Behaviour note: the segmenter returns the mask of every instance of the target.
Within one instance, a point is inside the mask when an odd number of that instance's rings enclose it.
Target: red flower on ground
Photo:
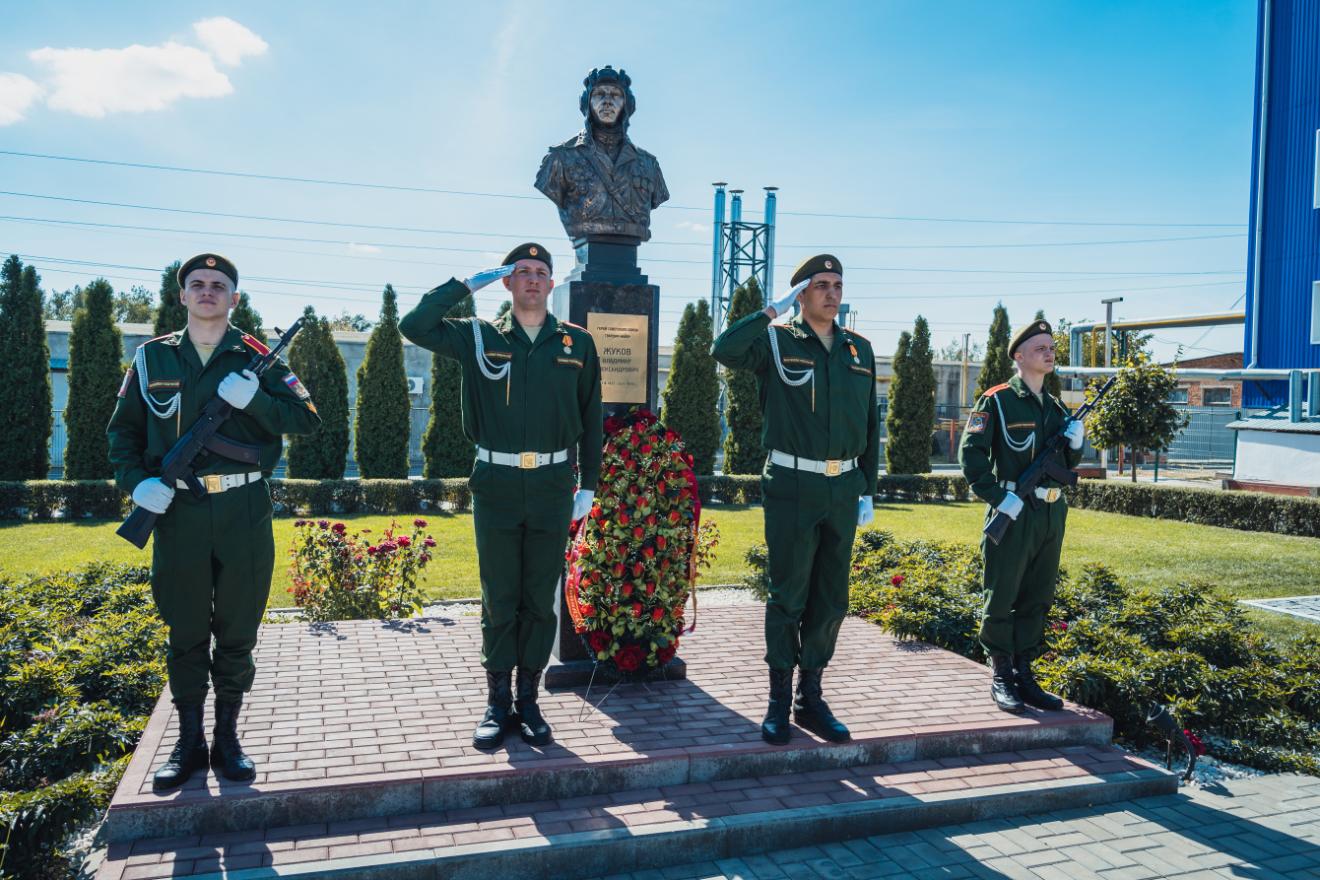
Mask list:
[[[1058,632],[1065,632],[1068,628],[1067,622],[1063,621],[1055,621],[1051,626],[1051,630]]]
[[[641,665],[644,659],[644,655],[640,647],[636,645],[628,645],[623,647],[615,654],[614,661],[618,668],[625,672],[631,672],[637,670]]]
[[[901,585],[905,581],[905,576],[899,574],[895,574],[891,579],[891,584],[895,586]]]
[[[1183,733],[1187,738],[1191,744],[1196,756],[1202,756],[1206,754],[1207,748],[1203,741],[1194,733],[1188,729],[1184,729]]]

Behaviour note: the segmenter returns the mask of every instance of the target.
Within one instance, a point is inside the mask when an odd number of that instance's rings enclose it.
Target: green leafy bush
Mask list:
[[[379,541],[373,541],[366,529],[349,536],[344,522],[297,521],[290,566],[293,599],[308,620],[314,622],[357,619],[381,619],[412,616],[424,606],[424,594],[418,583],[419,574],[432,559],[436,542],[425,530],[426,520],[415,519],[411,534],[395,534],[396,524],[384,529]]]
[[[164,685],[165,630],[154,610],[146,568],[97,564],[76,571],[19,580],[0,580],[0,877],[57,877],[74,868],[77,859],[64,851],[70,837],[104,810],[146,723],[147,716]]]
[[[1081,480],[1078,486],[1068,492],[1069,506],[1107,512],[1171,520],[1252,531],[1260,531],[1320,538],[1320,499],[1235,491],[1217,491],[1140,483],[1100,480]]]
[[[1140,745],[1156,735],[1145,718],[1153,702],[1168,706],[1183,725],[1198,732],[1214,756],[1265,769],[1320,773],[1320,634],[1283,641],[1271,640],[1252,627],[1239,604],[1203,584],[1178,584],[1154,590],[1129,586],[1104,567],[1094,566],[1073,576],[1061,571],[1047,627],[1044,651],[1035,668],[1043,683],[1071,700],[1104,712],[1114,719],[1116,737]],[[986,658],[978,640],[982,559],[975,547],[896,539],[882,530],[859,531],[853,554],[850,599],[851,612],[876,622],[899,637],[925,640],[980,662]],[[765,577],[764,547],[759,545],[747,552],[751,584]]]

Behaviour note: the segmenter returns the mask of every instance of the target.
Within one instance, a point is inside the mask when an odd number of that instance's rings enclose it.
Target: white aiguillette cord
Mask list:
[[[812,410],[814,413],[815,393],[815,368],[788,368],[782,362],[775,327],[772,323],[767,329],[772,357],[780,378],[787,385],[794,387],[799,387],[811,381]],[[796,373],[794,377],[789,376]]]
[[[139,346],[134,358],[134,366],[137,372],[141,395],[148,409],[158,418],[166,419],[174,415],[179,408],[181,396],[181,391],[177,391],[166,403],[160,403],[149,393],[148,388],[149,383],[147,374],[145,346]]]
[[[509,388],[511,365],[511,360],[505,362],[502,366],[496,367],[488,358],[484,349],[484,344],[479,321],[474,319],[470,323],[473,333],[477,364],[483,376],[492,381],[506,380],[506,406],[509,402]]]

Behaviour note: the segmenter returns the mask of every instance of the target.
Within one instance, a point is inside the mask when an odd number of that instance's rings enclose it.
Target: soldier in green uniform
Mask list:
[[[571,520],[581,519],[591,508],[599,474],[603,437],[600,367],[593,339],[584,328],[559,320],[547,311],[546,299],[553,285],[551,256],[544,247],[528,242],[509,252],[500,268],[480,272],[463,281],[453,279],[429,292],[400,323],[400,332],[414,343],[459,362],[462,369],[462,418],[465,433],[478,449],[470,482],[482,596],[482,664],[486,671],[489,704],[474,734],[474,747],[498,748],[508,727],[517,722],[523,739],[534,746],[549,743],[552,733],[537,705],[540,677],[551,652],[557,628],[554,602]],[[512,309],[497,321],[445,318],[459,301],[499,278],[512,294]],[[570,451],[577,447],[580,489],[570,462]],[[518,671],[516,701],[512,681],[515,666]]]
[[[210,683],[215,692],[212,765],[230,780],[253,780],[256,770],[238,740],[237,723],[243,695],[251,689],[255,672],[252,652],[268,597],[274,561],[271,500],[266,480],[281,457],[282,435],[312,433],[321,421],[300,380],[281,362],[258,377],[244,368],[254,354],[269,352],[265,344],[228,323],[229,312],[238,304],[238,273],[232,262],[217,254],[201,254],[183,263],[178,273],[181,300],[188,313],[186,329],[141,344],[118,392],[119,398],[107,430],[117,484],[140,506],[160,515],[154,533],[151,591],[168,631],[167,671],[179,724],[179,739],[152,782],[158,791],[175,788],[208,763],[208,747],[203,731],[203,707]],[[217,394],[237,410],[220,431],[234,457],[204,451],[194,469],[207,490],[201,500],[158,477],[163,457]]]
[[[851,735],[822,699],[822,672],[833,655],[837,634],[848,609],[848,580],[855,529],[872,521],[879,459],[879,433],[873,351],[867,339],[836,324],[843,288],[841,262],[828,253],[804,260],[791,277],[792,289],[772,305],[729,326],[713,343],[713,356],[726,367],[756,372],[763,415],[763,444],[769,452],[762,480],[770,591],[764,623],[770,684],[769,707],[761,728],[762,738],[775,745],[790,741],[789,705],[798,724],[833,742],[847,741]],[[801,314],[781,326],[770,323],[799,301]],[[796,700],[793,696],[793,667],[800,667]]]
[[[1015,492],[1015,480],[1032,461],[1035,451],[1065,426],[1070,448],[1066,456],[1069,468],[1080,462],[1084,433],[1082,422],[1071,419],[1066,406],[1043,389],[1045,377],[1054,369],[1055,345],[1049,322],[1037,320],[1015,332],[1008,350],[1018,372],[1010,381],[988,389],[975,404],[964,429],[959,456],[963,472],[973,492],[988,504],[987,521],[999,510],[1015,520],[998,546],[982,538],[984,599],[979,637],[993,665],[992,698],[1000,709],[1017,715],[1025,710],[1024,703],[1045,710],[1061,710],[1063,700],[1042,690],[1030,667],[1042,644],[1046,612],[1053,601],[1067,512],[1060,485],[1049,479],[1035,490],[1035,504],[1026,504]]]

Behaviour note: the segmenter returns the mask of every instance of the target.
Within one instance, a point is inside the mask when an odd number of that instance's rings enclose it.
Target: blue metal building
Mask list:
[[[1246,368],[1320,369],[1320,0],[1259,0],[1257,57],[1244,354]],[[1246,382],[1244,388],[1245,407],[1272,407],[1287,403],[1288,391],[1286,382]]]

